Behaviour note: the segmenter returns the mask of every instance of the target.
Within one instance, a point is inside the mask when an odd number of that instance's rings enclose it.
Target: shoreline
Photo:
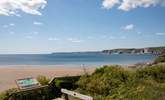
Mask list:
[[[140,63],[149,63],[154,61],[152,60],[149,61],[143,61],[128,63],[117,63],[119,64],[115,63],[111,63],[99,64],[90,64],[92,65],[86,64],[58,64],[60,65],[56,64],[48,65],[47,64],[43,65],[41,64],[40,66],[39,64],[37,65],[38,64],[34,65],[29,64],[31,65],[27,64],[19,64],[17,65],[18,64],[12,65],[8,64],[10,65],[1,65],[0,63],[0,68],[9,68],[7,67],[12,68],[25,68],[29,67],[36,68],[61,68],[59,67],[66,68],[84,68],[82,67],[90,68],[94,68],[106,66],[110,66],[117,65],[125,67],[134,65]]]
[[[15,80],[17,79],[29,77],[37,77],[38,75],[42,75],[47,77],[50,78],[56,77],[69,76],[83,75],[84,73],[83,67],[66,67],[68,66],[64,67],[50,67],[49,65],[45,65],[36,67],[35,65],[23,65],[25,66],[19,65],[21,66],[16,65],[6,66],[1,66],[0,64],[0,92],[2,92],[6,90],[11,88],[15,88],[16,87]],[[97,68],[95,67],[85,67],[87,71],[89,74],[93,72]]]
[[[0,65],[0,68],[25,68],[23,67],[28,68],[26,67],[35,68],[61,68],[59,67],[66,68],[82,68],[83,66],[83,64],[81,65],[75,65],[77,64],[73,65],[75,64],[70,65],[72,64],[60,65],[29,65],[23,64],[21,65]],[[90,67],[94,67],[105,66],[103,65],[92,65],[94,66],[90,65],[92,66],[88,65],[84,65],[84,67],[88,67],[86,68]],[[112,63],[112,65],[113,65],[113,64]]]

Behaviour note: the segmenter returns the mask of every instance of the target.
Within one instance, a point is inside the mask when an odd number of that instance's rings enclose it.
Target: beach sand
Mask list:
[[[64,67],[52,66],[54,65],[50,66],[38,66],[22,65],[16,66],[12,65],[14,66],[0,66],[0,92],[1,92],[8,89],[15,87],[16,87],[15,80],[18,79],[29,77],[37,77],[39,75],[43,75],[50,78],[56,77],[67,76],[71,76],[80,75],[84,74],[84,71],[82,67]],[[95,69],[95,67],[86,67],[86,71],[89,73],[92,73]]]

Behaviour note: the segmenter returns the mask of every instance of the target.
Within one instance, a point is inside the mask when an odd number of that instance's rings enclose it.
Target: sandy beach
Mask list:
[[[64,67],[52,66],[54,65],[50,66],[46,66],[46,65],[41,66],[37,66],[21,65],[17,66],[13,65],[14,66],[0,66],[0,92],[1,92],[8,89],[15,87],[16,87],[15,80],[17,79],[29,77],[37,77],[38,75],[42,75],[46,76],[50,78],[64,76],[72,76],[84,74],[84,71],[82,67]],[[86,69],[88,73],[92,73],[95,69],[95,67],[87,67]]]

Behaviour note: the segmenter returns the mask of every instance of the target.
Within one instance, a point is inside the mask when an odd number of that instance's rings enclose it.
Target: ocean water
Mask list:
[[[9,55],[0,55],[0,65],[56,65],[73,66],[71,65],[79,66],[83,65],[88,66],[96,66],[107,65],[116,64],[123,65],[132,64],[140,62],[145,62],[154,60],[156,56],[149,54],[138,55],[136,54],[117,54],[109,55],[98,53],[56,53],[52,54],[27,54]]]

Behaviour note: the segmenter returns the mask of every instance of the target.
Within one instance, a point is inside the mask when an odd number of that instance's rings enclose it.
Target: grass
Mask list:
[[[79,87],[77,90],[78,91],[85,94],[93,96],[96,100],[156,100],[164,100],[165,98],[165,66],[160,66],[156,65],[154,66],[148,66],[144,68],[137,69],[136,71],[126,70],[125,68],[118,66],[106,66],[98,69],[90,76],[82,76],[78,82],[77,83]]]

